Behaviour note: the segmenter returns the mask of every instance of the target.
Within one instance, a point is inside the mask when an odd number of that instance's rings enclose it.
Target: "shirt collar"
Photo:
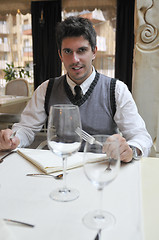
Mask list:
[[[91,74],[80,86],[82,90],[82,91],[84,95],[87,91],[89,87],[93,81],[95,77],[96,74],[95,69],[92,65],[93,69],[93,70]],[[71,89],[73,93],[74,94],[75,94],[74,89],[74,88],[77,84],[72,81],[69,77],[67,73],[66,78],[67,82]]]

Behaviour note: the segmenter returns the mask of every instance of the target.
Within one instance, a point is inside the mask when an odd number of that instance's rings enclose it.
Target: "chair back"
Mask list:
[[[27,80],[20,78],[18,79],[12,80],[7,83],[5,89],[5,95],[9,95],[24,96],[29,96],[29,88]]]

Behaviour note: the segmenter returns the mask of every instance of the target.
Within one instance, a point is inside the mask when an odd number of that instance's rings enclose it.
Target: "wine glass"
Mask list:
[[[78,106],[73,105],[69,104],[58,104],[60,105],[55,105],[51,106],[49,114],[48,125],[48,129],[47,136],[48,146],[51,151],[62,158],[63,162],[63,181],[64,183],[62,188],[58,189],[55,190],[51,192],[50,196],[53,200],[60,201],[64,202],[74,200],[79,197],[79,192],[75,189],[68,189],[66,185],[66,177],[67,161],[67,157],[68,157],[77,152],[80,148],[82,139],[81,138],[76,132],[76,128],[81,128],[81,122],[79,110]]]
[[[118,142],[112,134],[112,136],[104,135],[95,135],[95,139],[103,144],[103,146],[97,143],[91,144],[88,142],[86,142],[84,150],[84,172],[89,181],[94,184],[100,194],[100,204],[99,209],[88,213],[83,217],[83,221],[86,226],[93,229],[109,229],[115,224],[116,220],[114,216],[109,212],[102,210],[102,195],[104,187],[111,183],[116,177],[118,173],[120,166],[120,160],[119,147]]]

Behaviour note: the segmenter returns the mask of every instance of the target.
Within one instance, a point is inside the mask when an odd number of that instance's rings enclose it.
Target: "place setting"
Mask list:
[[[18,150],[20,155],[28,158],[28,160],[34,159],[34,164],[38,166],[42,170],[46,173],[28,173],[27,176],[42,176],[44,175],[59,179],[63,179],[63,188],[55,189],[50,193],[50,198],[56,201],[67,202],[72,201],[78,198],[80,193],[79,193],[78,189],[72,189],[66,186],[66,172],[70,169],[79,167],[83,167],[84,173],[86,177],[97,189],[101,195],[104,188],[114,180],[118,174],[120,166],[119,147],[117,141],[108,141],[108,135],[101,135],[91,136],[81,129],[81,125],[78,108],[74,106],[63,105],[51,106],[49,117],[48,126],[48,133],[47,137],[49,150],[36,150],[32,153],[28,154],[30,150],[24,149]],[[97,230],[97,235],[95,236],[95,240],[100,239],[102,229],[111,229],[114,225],[116,221],[115,217],[109,212],[102,210],[102,206],[100,204],[94,212],[87,213],[82,220],[83,224],[88,228]],[[84,152],[78,152],[81,146],[82,140],[83,138],[86,142]],[[61,171],[64,171],[58,175],[52,175],[52,172]],[[45,154],[45,162],[46,166],[44,167],[42,163]],[[62,157],[63,164],[60,168],[59,164]],[[34,153],[38,159],[37,163],[34,158]],[[101,204],[102,199],[98,200]],[[36,152],[39,152],[38,158]],[[52,162],[50,160],[52,156]]]
[[[124,172],[127,166],[120,171],[120,159],[118,142],[108,135],[90,135],[86,132],[82,130],[78,107],[70,105],[55,105],[51,107],[48,122],[47,143],[50,150],[22,148],[17,148],[16,153],[8,157],[7,163],[14,161],[16,154],[19,155],[17,160],[23,164],[21,157],[33,164],[36,168],[28,165],[28,170],[23,170],[24,175],[23,179],[26,183],[37,186],[36,190],[39,195],[41,195],[41,185],[45,189],[47,185],[47,193],[45,193],[45,200],[55,211],[54,207],[62,209],[66,221],[67,217],[65,208],[69,207],[70,215],[69,222],[72,218],[72,214],[71,207],[78,206],[79,202],[81,204],[80,209],[75,210],[77,219],[73,219],[75,223],[80,222],[83,230],[87,232],[87,236],[95,235],[89,240],[101,240],[102,237],[114,235],[113,229],[118,229],[122,218],[116,209],[116,206],[111,203],[111,200],[116,194],[114,186],[120,186],[123,176],[120,176],[119,172]],[[87,203],[91,202],[96,199],[92,209],[86,206]],[[94,195],[87,195],[87,191],[91,193],[91,185],[95,190]],[[80,151],[83,139],[85,143],[83,151],[81,153]],[[56,222],[58,226],[61,221],[56,215]],[[32,225],[36,226],[40,225],[35,219]],[[37,180],[31,180],[31,176],[37,178]],[[53,181],[47,181],[48,178],[53,179]],[[36,199],[36,195],[34,193],[34,199]],[[80,183],[81,179],[84,184]],[[28,178],[28,182],[24,177]],[[15,221],[19,221],[19,219],[15,219]],[[126,190],[128,188],[124,186]],[[122,198],[122,196],[117,197]]]

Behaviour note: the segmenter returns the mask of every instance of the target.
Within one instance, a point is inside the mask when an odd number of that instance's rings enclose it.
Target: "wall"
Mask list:
[[[136,0],[136,13],[135,20],[136,18],[135,31],[135,38],[134,59],[133,82],[133,96],[137,104],[140,113],[146,123],[147,128],[152,137],[153,141],[156,138],[157,134],[158,117],[159,107],[159,19],[158,15],[159,9],[159,0]]]

